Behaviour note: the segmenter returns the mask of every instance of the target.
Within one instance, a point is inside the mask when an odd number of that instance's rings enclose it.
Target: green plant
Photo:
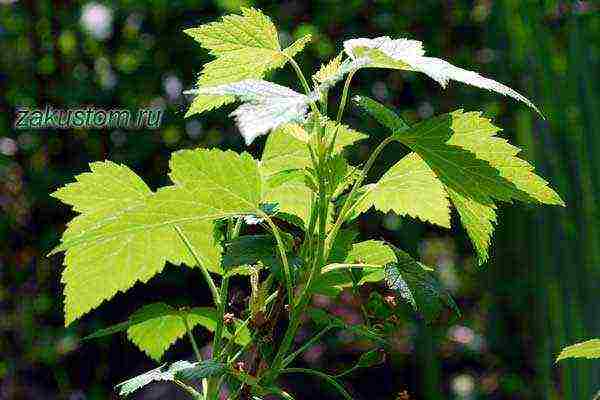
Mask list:
[[[560,198],[528,163],[516,157],[519,150],[495,134],[500,130],[479,113],[459,110],[413,124],[376,101],[362,96],[354,96],[355,105],[390,131],[362,166],[351,166],[344,156],[344,149],[367,136],[341,123],[354,73],[365,68],[387,68],[424,72],[444,86],[452,79],[514,97],[536,109],[529,100],[508,87],[436,58],[425,57],[420,41],[387,38],[346,40],[343,52],[320,68],[309,83],[293,57],[311,40],[308,35],[282,50],[273,23],[257,9],[242,9],[242,15],[228,15],[221,21],[185,31],[216,57],[202,71],[188,117],[239,100],[243,103],[232,113],[247,143],[270,132],[260,161],[246,153],[201,149],[176,151],[171,157],[169,177],[174,184],[152,191],[130,168],[107,161],[90,164],[91,171],[52,194],[79,213],[69,224],[55,252],[64,251],[65,321],[69,324],[117,294],[160,273],[166,262],[199,269],[210,290],[215,307],[176,307],[163,303],[146,305],[124,322],[94,333],[90,338],[126,331],[129,340],[157,361],[178,338],[188,336],[197,361],[178,361],[144,373],[117,386],[124,396],[155,380],[172,381],[195,398],[215,399],[223,385],[230,387],[234,399],[243,394],[291,396],[278,387],[278,379],[285,374],[311,374],[323,379],[346,398],[351,398],[340,380],[351,371],[378,363],[387,345],[386,330],[372,321],[390,310],[395,301],[379,302],[375,295],[368,307],[363,307],[363,325],[351,325],[311,305],[312,293],[334,296],[345,288],[356,291],[364,283],[381,281],[428,320],[436,319],[445,307],[458,310],[453,300],[436,280],[432,270],[389,243],[373,240],[358,242],[351,223],[359,214],[373,207],[382,212],[392,211],[443,227],[450,228],[450,203],[455,207],[482,264],[487,260],[498,200],[564,205]],[[334,374],[291,366],[298,356],[331,330],[347,329],[372,341],[373,350],[362,355],[352,370]],[[376,181],[368,183],[370,169],[384,147],[393,142],[401,143],[410,151]],[[230,278],[235,275],[247,277],[251,293],[245,313],[235,316],[227,309]],[[261,79],[270,71],[291,64],[306,94]],[[212,358],[203,361],[192,331],[199,325],[213,332]],[[321,330],[297,349],[293,342],[303,317],[308,316]],[[335,119],[328,119],[328,90],[344,78],[343,92]],[[190,383],[198,378],[203,381],[202,394]],[[254,354],[249,363],[238,363],[243,354]],[[247,226],[256,224],[258,233],[250,234]]]

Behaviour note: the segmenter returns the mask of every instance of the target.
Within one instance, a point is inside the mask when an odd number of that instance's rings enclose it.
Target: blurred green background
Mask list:
[[[197,146],[244,150],[242,139],[224,111],[184,120],[189,100],[181,92],[194,84],[196,75],[210,56],[181,31],[239,10],[240,5],[255,5],[273,18],[285,43],[311,32],[315,41],[297,58],[307,74],[338,53],[343,40],[354,37],[405,36],[424,41],[429,55],[440,57],[504,82],[531,98],[548,118],[542,121],[522,104],[465,85],[453,84],[445,91],[424,75],[383,70],[359,72],[353,81],[352,92],[371,95],[416,120],[457,108],[481,109],[504,129],[503,135],[524,149],[523,154],[566,200],[568,208],[528,208],[506,205],[501,210],[490,263],[479,269],[463,230],[444,231],[395,216],[372,212],[360,219],[362,237],[383,238],[399,244],[438,269],[446,286],[452,291],[464,314],[459,321],[427,327],[412,317],[401,323],[395,336],[395,354],[382,366],[355,374],[345,381],[356,399],[401,399],[402,390],[413,399],[591,399],[600,386],[600,361],[566,361],[557,366],[552,362],[563,345],[600,335],[600,218],[598,207],[600,187],[600,81],[600,5],[597,1],[517,0],[319,1],[157,0],[87,1],[67,0],[0,0],[0,302],[0,399],[115,399],[111,387],[125,378],[153,367],[153,363],[122,337],[82,343],[80,338],[94,329],[125,319],[129,313],[148,301],[187,299],[195,304],[209,304],[199,273],[170,266],[159,276],[108,303],[68,328],[63,327],[60,275],[62,256],[44,257],[57,242],[73,213],[47,195],[85,169],[88,162],[109,159],[129,165],[153,187],[166,183],[165,174],[170,151]],[[92,105],[104,109],[158,107],[165,111],[160,130],[13,130],[16,106],[42,107],[47,104],[62,108]],[[361,346],[340,333],[310,350],[302,362],[324,370],[354,361]],[[377,142],[377,128],[350,106],[347,122],[374,137],[352,149],[355,162],[364,161]],[[299,398],[334,399],[337,395],[313,381],[295,378],[285,382]],[[132,397],[139,399],[186,398],[174,388],[158,384]],[[351,319],[359,300],[345,294],[327,307]],[[291,69],[283,69],[271,79],[299,89]],[[190,356],[188,344],[178,343],[166,356],[167,361]],[[389,148],[377,168],[379,172],[398,159],[398,148]],[[264,138],[247,149],[259,156]],[[239,299],[247,295],[245,287],[233,288]],[[331,95],[334,101],[341,94],[338,86]],[[210,337],[199,331],[206,344]]]

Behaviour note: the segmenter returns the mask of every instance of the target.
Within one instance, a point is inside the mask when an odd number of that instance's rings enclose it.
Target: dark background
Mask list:
[[[598,207],[600,176],[600,79],[600,5],[597,1],[450,0],[269,2],[263,1],[126,0],[109,2],[30,0],[0,0],[0,301],[0,399],[113,399],[112,385],[155,365],[121,336],[82,344],[79,338],[96,328],[123,320],[139,306],[150,301],[187,299],[192,304],[208,304],[207,289],[198,272],[170,266],[151,281],[119,296],[66,329],[63,325],[60,276],[62,256],[44,257],[57,242],[73,212],[47,195],[85,169],[90,161],[109,159],[129,165],[153,187],[166,183],[166,166],[171,151],[198,146],[244,150],[242,139],[224,111],[184,120],[188,102],[180,90],[190,88],[209,54],[181,32],[186,28],[217,19],[220,15],[239,10],[240,4],[255,5],[274,19],[284,44],[310,31],[315,40],[297,59],[307,74],[338,53],[343,40],[354,37],[406,36],[423,41],[429,53],[493,77],[527,95],[543,110],[548,120],[541,120],[522,104],[466,85],[453,84],[445,91],[424,75],[383,70],[361,71],[353,80],[352,93],[370,94],[415,120],[459,108],[482,110],[504,129],[503,135],[524,149],[522,156],[532,161],[541,175],[549,179],[568,204],[568,208],[502,206],[490,262],[479,269],[463,230],[444,231],[398,217],[371,212],[359,220],[363,238],[387,238],[437,267],[464,312],[462,320],[426,327],[410,317],[399,328],[395,343],[396,352],[384,365],[354,374],[344,382],[358,399],[393,399],[405,389],[412,399],[590,399],[600,387],[600,363],[586,360],[552,363],[562,346],[600,335],[600,221]],[[42,107],[46,104],[64,108],[91,105],[107,109],[162,106],[166,113],[159,130],[13,130],[14,109],[18,106]],[[363,344],[351,342],[337,334],[311,350],[303,362],[326,371],[352,362]],[[347,122],[373,136],[350,152],[356,162],[364,161],[378,139],[374,124],[361,122],[357,110],[349,106]],[[338,396],[317,382],[290,377],[286,384],[301,399],[332,399]],[[157,384],[132,397],[142,399],[185,398],[170,386]],[[356,299],[346,295],[330,306],[351,317],[356,311]],[[190,356],[190,347],[182,341],[166,354],[166,361]],[[271,78],[300,90],[289,67]],[[390,147],[377,167],[378,172],[398,159],[398,149]],[[259,156],[264,137],[247,150]],[[332,93],[332,101],[341,95],[339,85]],[[205,344],[211,338],[197,330]]]

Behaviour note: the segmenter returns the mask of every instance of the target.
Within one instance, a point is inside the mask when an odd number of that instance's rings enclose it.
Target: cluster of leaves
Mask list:
[[[396,113],[366,96],[353,98],[358,107],[390,131],[365,164],[352,167],[343,156],[343,150],[368,136],[341,123],[351,77],[361,68],[390,68],[423,72],[445,85],[450,78],[511,96],[532,105],[528,100],[508,87],[435,58],[425,57],[420,42],[386,38],[348,40],[343,52],[313,74],[311,87],[293,58],[311,39],[307,36],[282,50],[272,21],[256,9],[242,9],[242,15],[225,16],[221,21],[185,31],[217,58],[202,69],[189,116],[238,100],[243,103],[232,113],[247,143],[270,132],[260,161],[247,153],[202,149],[176,151],[171,157],[169,177],[173,184],[152,191],[131,169],[108,161],[90,164],[91,171],[77,176],[76,180],[53,194],[80,214],[69,223],[56,252],[64,252],[65,317],[67,325],[119,293],[160,273],[167,262],[199,269],[213,295],[215,307],[175,308],[163,303],[145,306],[123,323],[92,334],[90,338],[126,331],[129,340],[157,361],[176,340],[187,334],[196,353],[197,362],[180,361],[157,368],[119,385],[120,393],[125,395],[155,380],[173,381],[196,398],[215,399],[223,382],[239,395],[247,390],[258,396],[270,393],[290,397],[275,385],[279,376],[288,373],[311,373],[324,379],[348,399],[349,395],[338,381],[345,373],[334,376],[318,371],[287,367],[307,348],[331,329],[347,329],[372,340],[377,348],[361,357],[354,368],[369,366],[381,359],[379,348],[386,348],[385,332],[372,327],[369,320],[377,311],[364,310],[364,325],[354,326],[309,305],[312,293],[336,296],[346,288],[354,290],[367,283],[380,282],[429,321],[436,319],[446,307],[458,311],[455,303],[435,278],[434,271],[400,249],[380,240],[357,241],[357,233],[348,227],[357,216],[372,207],[383,212],[392,211],[447,228],[450,224],[450,204],[456,209],[482,263],[487,261],[498,201],[562,204],[562,200],[517,154],[519,150],[496,135],[500,130],[479,113],[459,110],[411,125]],[[367,183],[369,170],[385,144],[399,141],[411,151],[376,181]],[[252,292],[244,315],[232,316],[227,310],[229,279],[236,274],[247,278]],[[262,79],[267,72],[290,63],[307,93],[303,94]],[[306,313],[322,330],[296,350],[291,347],[302,317]],[[212,359],[202,360],[192,330],[198,325],[214,332]],[[327,117],[328,90],[345,76],[346,81],[336,120]],[[188,383],[202,378],[202,395]],[[250,354],[247,364],[239,365],[240,355]],[[257,225],[249,235],[247,225]]]

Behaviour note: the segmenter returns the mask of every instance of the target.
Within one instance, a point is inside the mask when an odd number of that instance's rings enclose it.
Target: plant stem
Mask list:
[[[182,317],[186,331],[192,345],[192,347],[198,362],[202,362],[202,357],[199,349],[191,330],[188,321],[187,314],[183,314]],[[202,397],[193,397],[196,398],[202,398],[206,400],[208,391],[208,379],[204,378],[202,381],[202,385],[204,396]],[[181,384],[180,386],[185,389]],[[193,391],[198,393],[195,390]],[[184,385],[186,384],[181,383]]]
[[[217,318],[214,338],[213,343],[213,358],[218,358],[220,355],[223,332],[223,326],[224,322],[223,320],[225,312],[225,307],[227,303],[227,299],[229,282],[229,276],[224,276],[221,283],[220,294],[220,302],[217,307]]]
[[[329,383],[347,400],[353,400],[352,397],[337,380],[333,377],[325,373],[316,370],[301,368],[286,368],[281,371],[282,374],[293,373],[300,373],[312,375],[319,377],[325,380]]]
[[[389,136],[384,139],[376,148],[370,156],[359,178],[355,182],[343,205],[339,215],[334,225],[326,239],[326,253],[327,257],[331,249],[331,245],[348,214],[356,203],[352,204],[353,197],[364,181],[376,159],[384,148],[390,143],[395,140],[393,136]]]
[[[194,400],[202,400],[203,398],[202,394],[199,393],[192,387],[179,380],[175,379],[173,382],[175,384],[179,387],[186,392],[191,395]]]
[[[288,261],[287,256],[283,242],[280,236],[279,230],[270,217],[266,213],[261,213],[261,217],[265,219],[270,227],[275,237],[282,262],[283,264],[286,281],[287,292],[288,298],[288,303],[291,307],[294,303],[293,286],[292,277]]]
[[[174,227],[180,238],[185,245],[192,256],[198,265],[204,277],[208,284],[210,290],[212,294],[213,300],[216,305],[219,305],[220,299],[219,292],[210,274],[206,268],[201,261],[200,258],[186,236],[184,234],[180,227],[175,225]]]
[[[202,357],[197,344],[190,328],[187,316],[185,313],[182,317],[186,331],[192,345],[193,349],[194,352],[198,362],[202,362]]]
[[[292,66],[296,73],[300,81],[304,88],[306,95],[310,97],[311,93],[310,87],[301,69],[295,60],[284,52],[281,52],[288,60]],[[319,112],[315,102],[312,100],[310,100],[310,104],[311,108],[315,114],[319,114]]]
[[[347,101],[347,99],[349,91],[349,87],[352,79],[354,75],[357,71],[357,69],[352,69],[348,74],[345,81],[341,100],[336,119],[336,123],[340,123],[344,112]]]

